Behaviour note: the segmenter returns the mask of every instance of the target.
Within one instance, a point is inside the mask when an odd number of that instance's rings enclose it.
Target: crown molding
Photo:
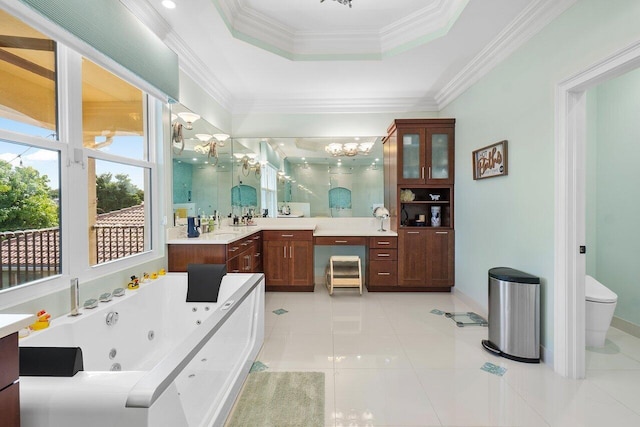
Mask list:
[[[240,100],[235,103],[231,114],[267,113],[289,114],[335,113],[405,113],[409,111],[432,112],[438,112],[438,104],[432,98],[385,98],[371,99],[367,98],[357,99],[343,98],[345,99],[300,99],[296,100],[284,99],[258,100]]]
[[[221,16],[228,30],[234,37],[291,60],[375,60],[396,54],[426,43],[447,33],[449,29],[470,0],[439,0],[378,30],[360,31],[301,31],[286,25],[253,9],[240,0],[211,0]]]
[[[576,2],[578,0],[535,0],[525,9],[477,55],[436,94],[435,99],[440,111],[493,69],[497,65],[503,61],[552,21]]]
[[[138,19],[163,41],[171,49],[177,53],[180,69],[201,86],[203,90],[225,109],[230,110],[233,102],[233,98],[230,92],[219,80],[193,51],[185,41],[177,35],[171,27],[151,5],[148,1],[124,0],[120,0]]]

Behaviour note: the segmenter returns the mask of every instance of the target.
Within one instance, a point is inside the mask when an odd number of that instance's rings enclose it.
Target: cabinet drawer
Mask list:
[[[397,237],[369,237],[369,248],[398,248]]]
[[[397,261],[397,249],[370,249],[369,254],[370,262],[381,261]]]
[[[19,376],[19,364],[18,341],[18,335],[16,332],[1,339],[0,340],[0,390],[17,380]]]
[[[359,245],[364,246],[367,244],[366,237],[352,236],[322,236],[318,237],[315,237],[315,245]]]
[[[242,240],[238,240],[227,245],[227,260],[229,260],[234,257],[235,257],[240,254],[240,253],[248,247],[246,245],[242,246],[240,245],[244,241]]]
[[[263,238],[266,242],[266,240],[296,240],[313,241],[313,230],[268,230],[263,232]]]
[[[374,286],[396,286],[398,283],[397,262],[393,261],[373,261],[369,263],[369,285]]]

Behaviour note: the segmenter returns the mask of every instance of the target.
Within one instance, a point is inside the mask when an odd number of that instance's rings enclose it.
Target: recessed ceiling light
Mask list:
[[[176,8],[176,4],[174,1],[170,0],[163,0],[161,3],[165,8],[170,9],[174,9]]]

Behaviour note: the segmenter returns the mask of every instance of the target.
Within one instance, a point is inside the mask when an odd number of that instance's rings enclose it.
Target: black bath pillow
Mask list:
[[[188,286],[186,302],[217,302],[219,292],[222,279],[226,272],[226,264],[188,264],[187,268],[188,278]]]
[[[83,357],[81,348],[77,347],[19,347],[19,376],[26,376],[72,377],[79,371],[83,371]]]

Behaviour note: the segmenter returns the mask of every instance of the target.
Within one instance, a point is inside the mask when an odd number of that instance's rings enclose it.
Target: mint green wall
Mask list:
[[[553,350],[554,223],[554,183],[555,91],[558,83],[640,38],[640,2],[635,0],[581,0],[556,19],[442,111],[440,117],[456,117],[456,175],[455,212],[456,236],[456,287],[486,307],[487,303],[487,270],[496,266],[510,266],[541,277],[541,342],[550,357]],[[508,140],[509,176],[479,181],[472,181],[471,151],[504,139]]]
[[[588,207],[596,207],[590,216],[594,217],[595,226],[591,230],[590,240],[597,242],[592,251],[595,259],[595,266],[589,266],[588,271],[594,271],[597,279],[619,296],[615,316],[640,326],[640,262],[640,228],[638,224],[640,217],[640,193],[638,186],[640,171],[638,164],[640,157],[640,69],[602,84],[590,91],[588,101],[597,115],[597,124],[589,130],[595,133],[595,138],[589,138],[595,148],[595,161],[588,164],[595,167],[586,171],[594,182],[595,191],[587,191]]]

